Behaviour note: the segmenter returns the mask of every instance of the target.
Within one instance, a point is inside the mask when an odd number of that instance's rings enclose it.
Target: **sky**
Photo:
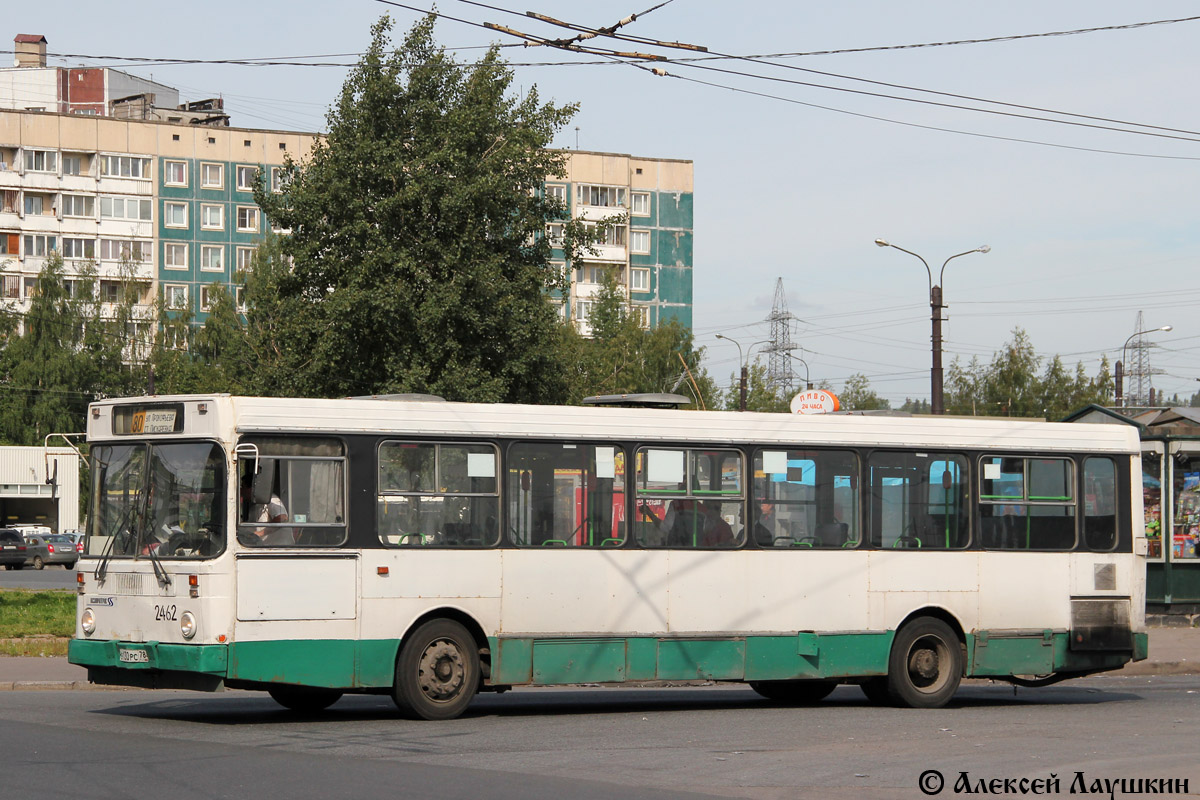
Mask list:
[[[873,244],[880,237],[927,260],[936,283],[946,258],[986,245],[992,249],[950,261],[941,279],[946,305],[944,362],[989,361],[1020,326],[1040,353],[1097,373],[1102,355],[1117,361],[1142,312],[1145,328],[1174,327],[1148,336],[1155,389],[1185,398],[1200,388],[1200,322],[1191,317],[1200,302],[1200,228],[1196,221],[1200,170],[1200,112],[1195,85],[1200,19],[1067,35],[1029,36],[1197,17],[1195,3],[1162,0],[1133,4],[1103,0],[977,4],[947,1],[803,3],[786,0],[633,0],[438,1],[437,39],[461,61],[471,61],[487,44],[500,43],[522,93],[536,85],[543,100],[579,104],[579,113],[554,141],[560,147],[692,160],[695,175],[694,334],[710,372],[724,385],[739,366],[737,348],[715,334],[731,337],[758,358],[779,277],[794,321],[790,334],[813,382],[827,381],[837,390],[856,373],[893,404],[929,396],[930,335],[929,276],[917,257]],[[390,13],[396,42],[430,4],[426,0],[314,2],[207,2],[202,6],[125,0],[119,13],[83,14],[76,2],[23,3],[6,10],[4,41],[21,32],[45,35],[53,65],[112,66],[180,88],[182,101],[222,96],[236,126],[318,131],[349,69],[344,66],[241,66],[221,64],[149,64],[129,59],[309,59],[349,65],[366,47],[372,22]],[[525,16],[528,10],[594,29],[638,13],[621,32],[646,39],[693,44],[720,55],[781,57],[666,62],[666,77],[608,58],[531,46],[480,25],[491,22],[537,36],[556,38],[567,32]],[[695,52],[601,39],[596,46],[690,59]],[[1000,38],[1025,38],[924,47],[901,46]]]

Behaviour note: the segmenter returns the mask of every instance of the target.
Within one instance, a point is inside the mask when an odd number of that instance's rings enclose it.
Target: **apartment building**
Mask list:
[[[692,324],[693,218],[693,163],[685,160],[644,158],[601,152],[569,151],[565,177],[547,180],[546,191],[566,204],[574,218],[596,221],[624,214],[625,223],[607,228],[596,252],[575,264],[567,264],[560,249],[555,251],[564,270],[570,270],[570,296],[560,299],[563,314],[572,319],[583,334],[590,334],[589,316],[604,275],[610,272],[624,289],[631,313],[647,328],[673,318],[689,328]],[[561,225],[550,225],[551,240],[561,239]]]
[[[235,275],[263,236],[264,224],[250,187],[260,168],[276,182],[286,154],[299,161],[306,157],[317,138],[315,134],[200,126],[86,115],[0,110],[0,295],[14,310],[25,310],[47,256],[54,251],[62,255],[68,282],[95,267],[102,302],[117,303],[123,283],[137,286],[139,316],[149,322],[155,298],[161,291],[171,309],[188,309],[201,322],[208,308],[211,283],[223,283],[236,295]]]

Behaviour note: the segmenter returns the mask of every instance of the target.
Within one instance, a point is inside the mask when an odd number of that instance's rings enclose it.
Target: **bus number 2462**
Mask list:
[[[177,621],[177,605],[154,605],[154,615],[156,621]]]

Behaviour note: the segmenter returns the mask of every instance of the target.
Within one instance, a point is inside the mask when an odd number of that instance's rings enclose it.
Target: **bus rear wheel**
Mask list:
[[[446,619],[435,619],[423,624],[406,639],[397,660],[393,698],[402,716],[409,719],[440,720],[456,718],[464,712],[478,689],[480,670],[478,647],[472,635],[460,623]]]
[[[889,697],[899,705],[915,708],[938,708],[947,704],[959,686],[964,660],[961,644],[952,629],[939,619],[924,617],[915,620],[901,628],[894,640],[889,660],[887,683]]]
[[[777,702],[798,705],[816,703],[828,696],[837,686],[837,681],[811,680],[794,680],[790,681],[750,681],[749,685],[757,693],[764,698]]]
[[[311,688],[288,686],[278,686],[269,688],[268,693],[275,701],[288,710],[303,713],[314,713],[326,709],[342,697],[343,692],[335,689]]]

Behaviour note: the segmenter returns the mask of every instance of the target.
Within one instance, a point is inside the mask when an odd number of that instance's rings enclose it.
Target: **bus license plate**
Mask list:
[[[126,663],[148,663],[148,655],[147,651],[143,650],[121,649],[119,653],[119,661]]]

